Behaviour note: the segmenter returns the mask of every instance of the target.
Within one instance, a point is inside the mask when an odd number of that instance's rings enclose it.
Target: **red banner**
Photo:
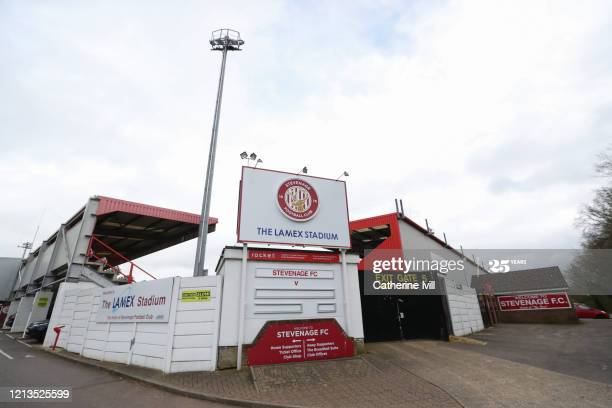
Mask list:
[[[557,293],[546,293],[519,295],[497,296],[501,312],[502,311],[538,310],[543,309],[560,309],[571,308],[571,304],[568,297],[567,293],[563,292]]]
[[[335,253],[300,252],[277,250],[268,250],[250,249],[248,252],[248,259],[251,260],[281,262],[279,261],[292,262],[323,263],[339,263],[340,259],[339,254]]]
[[[269,322],[264,326],[247,353],[247,365],[260,365],[330,359],[354,356],[354,343],[346,335],[335,319],[320,320]]]

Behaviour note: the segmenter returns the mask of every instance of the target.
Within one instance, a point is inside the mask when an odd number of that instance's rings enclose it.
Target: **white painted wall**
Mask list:
[[[45,320],[47,316],[53,297],[53,292],[51,291],[42,290],[35,293],[33,304],[31,311],[26,323],[26,328],[31,323],[38,321]],[[45,298],[47,302],[42,302]]]
[[[103,288],[65,288],[60,286],[52,317],[54,324],[65,324],[58,345],[69,351],[94,359],[141,366],[161,370],[165,372],[200,371],[212,371],[216,368],[219,313],[219,297],[222,279],[216,275],[190,278],[170,278],[173,282],[170,316],[168,322],[142,323],[123,322],[119,323],[96,323],[96,315],[101,302],[100,298]],[[208,301],[181,302],[181,293],[185,290],[211,290],[211,297]],[[55,338],[51,325],[43,345],[50,346]]]
[[[448,279],[444,279],[447,295],[448,302],[453,332],[455,336],[464,336],[484,329],[484,326],[477,296],[475,289]]]
[[[33,307],[34,296],[25,296],[20,299],[15,318],[12,326],[10,332],[22,332],[25,330],[28,319],[31,311]]]
[[[363,330],[357,266],[359,259],[356,255],[347,255],[347,274],[343,277],[340,263],[318,263],[272,262],[249,260],[247,264],[245,329],[243,343],[250,344],[267,321],[335,318],[349,336],[358,339],[363,339]],[[240,284],[242,250],[226,248],[216,273],[224,277],[224,289],[222,305],[222,316],[219,342],[219,346],[236,346],[238,339]],[[271,268],[315,270],[332,277],[323,279],[267,277],[257,276],[261,270]],[[343,278],[347,278],[349,321],[348,327],[344,309],[344,299]]]
[[[410,250],[434,251],[434,256],[429,260],[442,259],[458,261],[464,259],[455,252],[446,248],[426,234],[406,222],[399,220],[400,235],[406,258],[411,256]],[[465,269],[462,271],[449,271],[445,274],[448,278],[470,287],[471,276],[478,274],[482,274],[482,270],[474,266],[471,262],[464,261]],[[435,255],[438,255],[437,259]]]
[[[7,320],[6,318],[4,322],[2,328],[5,329],[7,328],[6,323],[7,323],[8,317],[16,313],[17,310],[20,302],[20,299],[16,300],[11,301],[7,315]]]
[[[49,328],[46,334],[43,344],[44,347],[49,347],[53,344],[55,337],[54,327],[62,325],[67,326],[62,331],[58,343],[58,347],[65,348],[70,330],[70,326],[72,322],[76,298],[76,292],[68,297],[67,293],[75,289],[88,289],[96,286],[95,284],[87,282],[65,282],[60,284],[56,297],[53,311],[50,319]]]

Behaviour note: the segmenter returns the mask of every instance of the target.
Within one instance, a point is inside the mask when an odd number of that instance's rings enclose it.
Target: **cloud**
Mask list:
[[[18,255],[16,244],[32,234],[42,209],[46,208],[40,235],[49,234],[84,203],[88,195],[101,194],[199,213],[220,58],[206,45],[211,30],[224,25],[240,29],[246,41],[244,51],[229,55],[211,214],[220,218],[218,229],[210,238],[206,264],[212,269],[224,245],[234,243],[241,151],[258,152],[266,167],[291,171],[307,165],[313,175],[336,177],[345,169],[351,174],[348,180],[351,219],[393,211],[393,198],[402,197],[410,215],[422,223],[426,216],[438,232],[446,231],[451,243],[468,247],[574,247],[580,240],[572,222],[580,205],[589,200],[598,181],[592,175],[592,163],[610,140],[611,74],[609,3],[533,2],[399,2],[391,1],[327,2],[233,2],[211,5],[204,2],[121,2],[4,2],[0,16],[0,94],[1,188],[6,194],[0,203],[0,218],[5,232],[0,236],[2,255]],[[162,276],[191,273],[195,241],[142,259],[144,268]]]

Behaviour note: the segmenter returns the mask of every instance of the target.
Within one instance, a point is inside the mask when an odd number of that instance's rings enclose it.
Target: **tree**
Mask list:
[[[600,156],[600,163],[596,165],[597,174],[606,179],[607,184],[595,191],[595,197],[592,203],[585,206],[582,210],[578,220],[579,225],[583,226],[583,247],[587,249],[612,249],[612,150]]]
[[[605,180],[604,185],[595,191],[595,197],[591,203],[584,206],[577,220],[578,226],[582,227],[582,243],[583,251],[576,258],[568,270],[568,276],[574,295],[588,295],[586,296],[574,296],[575,300],[585,302],[599,308],[610,310],[612,306],[612,189],[612,146],[608,151],[600,156],[600,161],[596,166],[596,173]]]

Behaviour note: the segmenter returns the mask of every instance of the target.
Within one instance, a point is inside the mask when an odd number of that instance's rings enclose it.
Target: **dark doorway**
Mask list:
[[[363,274],[360,273],[360,285],[362,314],[365,342],[411,339],[425,339],[448,340],[447,311],[444,305],[445,297],[441,295],[411,295],[407,296],[391,295],[386,296],[372,295],[364,296],[364,287]]]

